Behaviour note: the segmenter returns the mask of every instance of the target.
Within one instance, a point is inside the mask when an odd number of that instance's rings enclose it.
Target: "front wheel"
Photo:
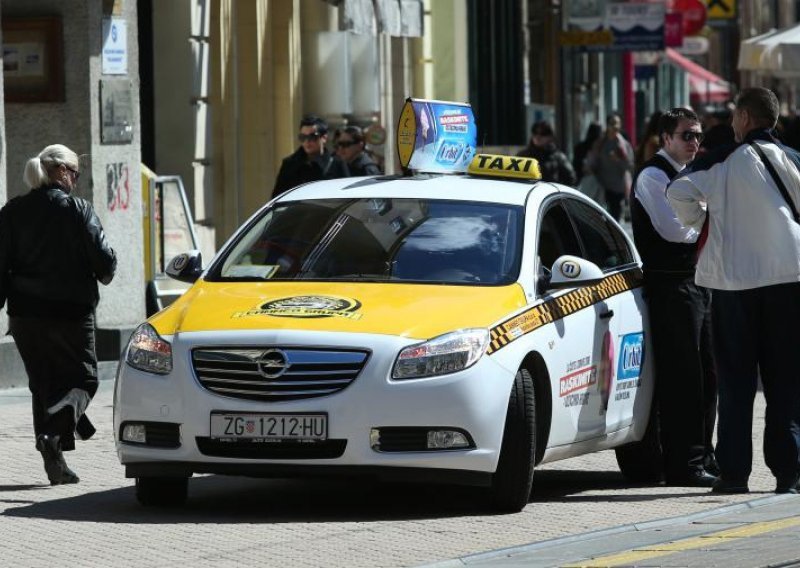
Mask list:
[[[536,442],[535,399],[533,379],[527,369],[520,369],[516,374],[509,401],[504,433],[497,469],[494,475],[491,490],[492,507],[499,512],[519,512],[527,505],[532,488]]]
[[[188,477],[140,477],[136,479],[136,497],[140,505],[161,507],[168,506],[178,506],[182,505],[186,502],[188,494]]]

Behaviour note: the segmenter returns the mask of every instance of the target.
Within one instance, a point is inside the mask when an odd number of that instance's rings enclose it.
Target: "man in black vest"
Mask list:
[[[699,231],[681,225],[667,200],[665,190],[669,183],[696,155],[703,137],[698,116],[690,109],[676,108],[662,114],[659,123],[660,150],[643,167],[634,181],[631,210],[634,240],[642,258],[656,376],[655,400],[659,415],[660,436],[664,459],[664,477],[668,486],[712,486],[718,471],[713,452],[712,437],[716,414],[716,377],[711,347],[710,292],[694,283]]]

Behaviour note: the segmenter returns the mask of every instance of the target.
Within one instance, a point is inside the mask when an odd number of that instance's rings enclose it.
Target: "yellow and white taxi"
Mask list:
[[[494,509],[515,512],[527,505],[537,464],[616,447],[621,471],[634,480],[657,476],[649,418],[653,384],[639,259],[630,239],[609,215],[574,189],[538,180],[533,159],[471,154],[468,173],[341,179],[306,184],[279,196],[248,220],[205,268],[197,251],[175,257],[168,273],[194,284],[185,295],[136,329],[123,355],[115,389],[114,422],[117,452],[129,478],[136,478],[137,498],[146,505],[182,503],[187,497],[188,478],[197,473],[272,476],[340,474],[484,486]]]

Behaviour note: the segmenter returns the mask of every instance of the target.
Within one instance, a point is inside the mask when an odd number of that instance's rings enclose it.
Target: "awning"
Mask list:
[[[725,102],[731,98],[730,84],[721,77],[682,55],[670,47],[665,49],[668,61],[687,71],[689,85],[690,97],[693,104],[719,102]]]
[[[765,34],[744,40],[741,44],[740,55],[738,66],[740,70],[756,71],[774,77],[795,79],[800,77],[800,24],[792,27],[780,30],[773,30]]]
[[[761,58],[769,42],[767,40],[779,33],[779,30],[773,29],[765,33],[743,40],[740,45],[739,56],[737,68],[742,71],[761,71]]]

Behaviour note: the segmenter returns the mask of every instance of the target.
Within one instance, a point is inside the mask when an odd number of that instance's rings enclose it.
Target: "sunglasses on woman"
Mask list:
[[[78,180],[80,176],[80,172],[77,170],[65,164],[63,164],[65,168],[71,172],[75,181],[77,181]]]

